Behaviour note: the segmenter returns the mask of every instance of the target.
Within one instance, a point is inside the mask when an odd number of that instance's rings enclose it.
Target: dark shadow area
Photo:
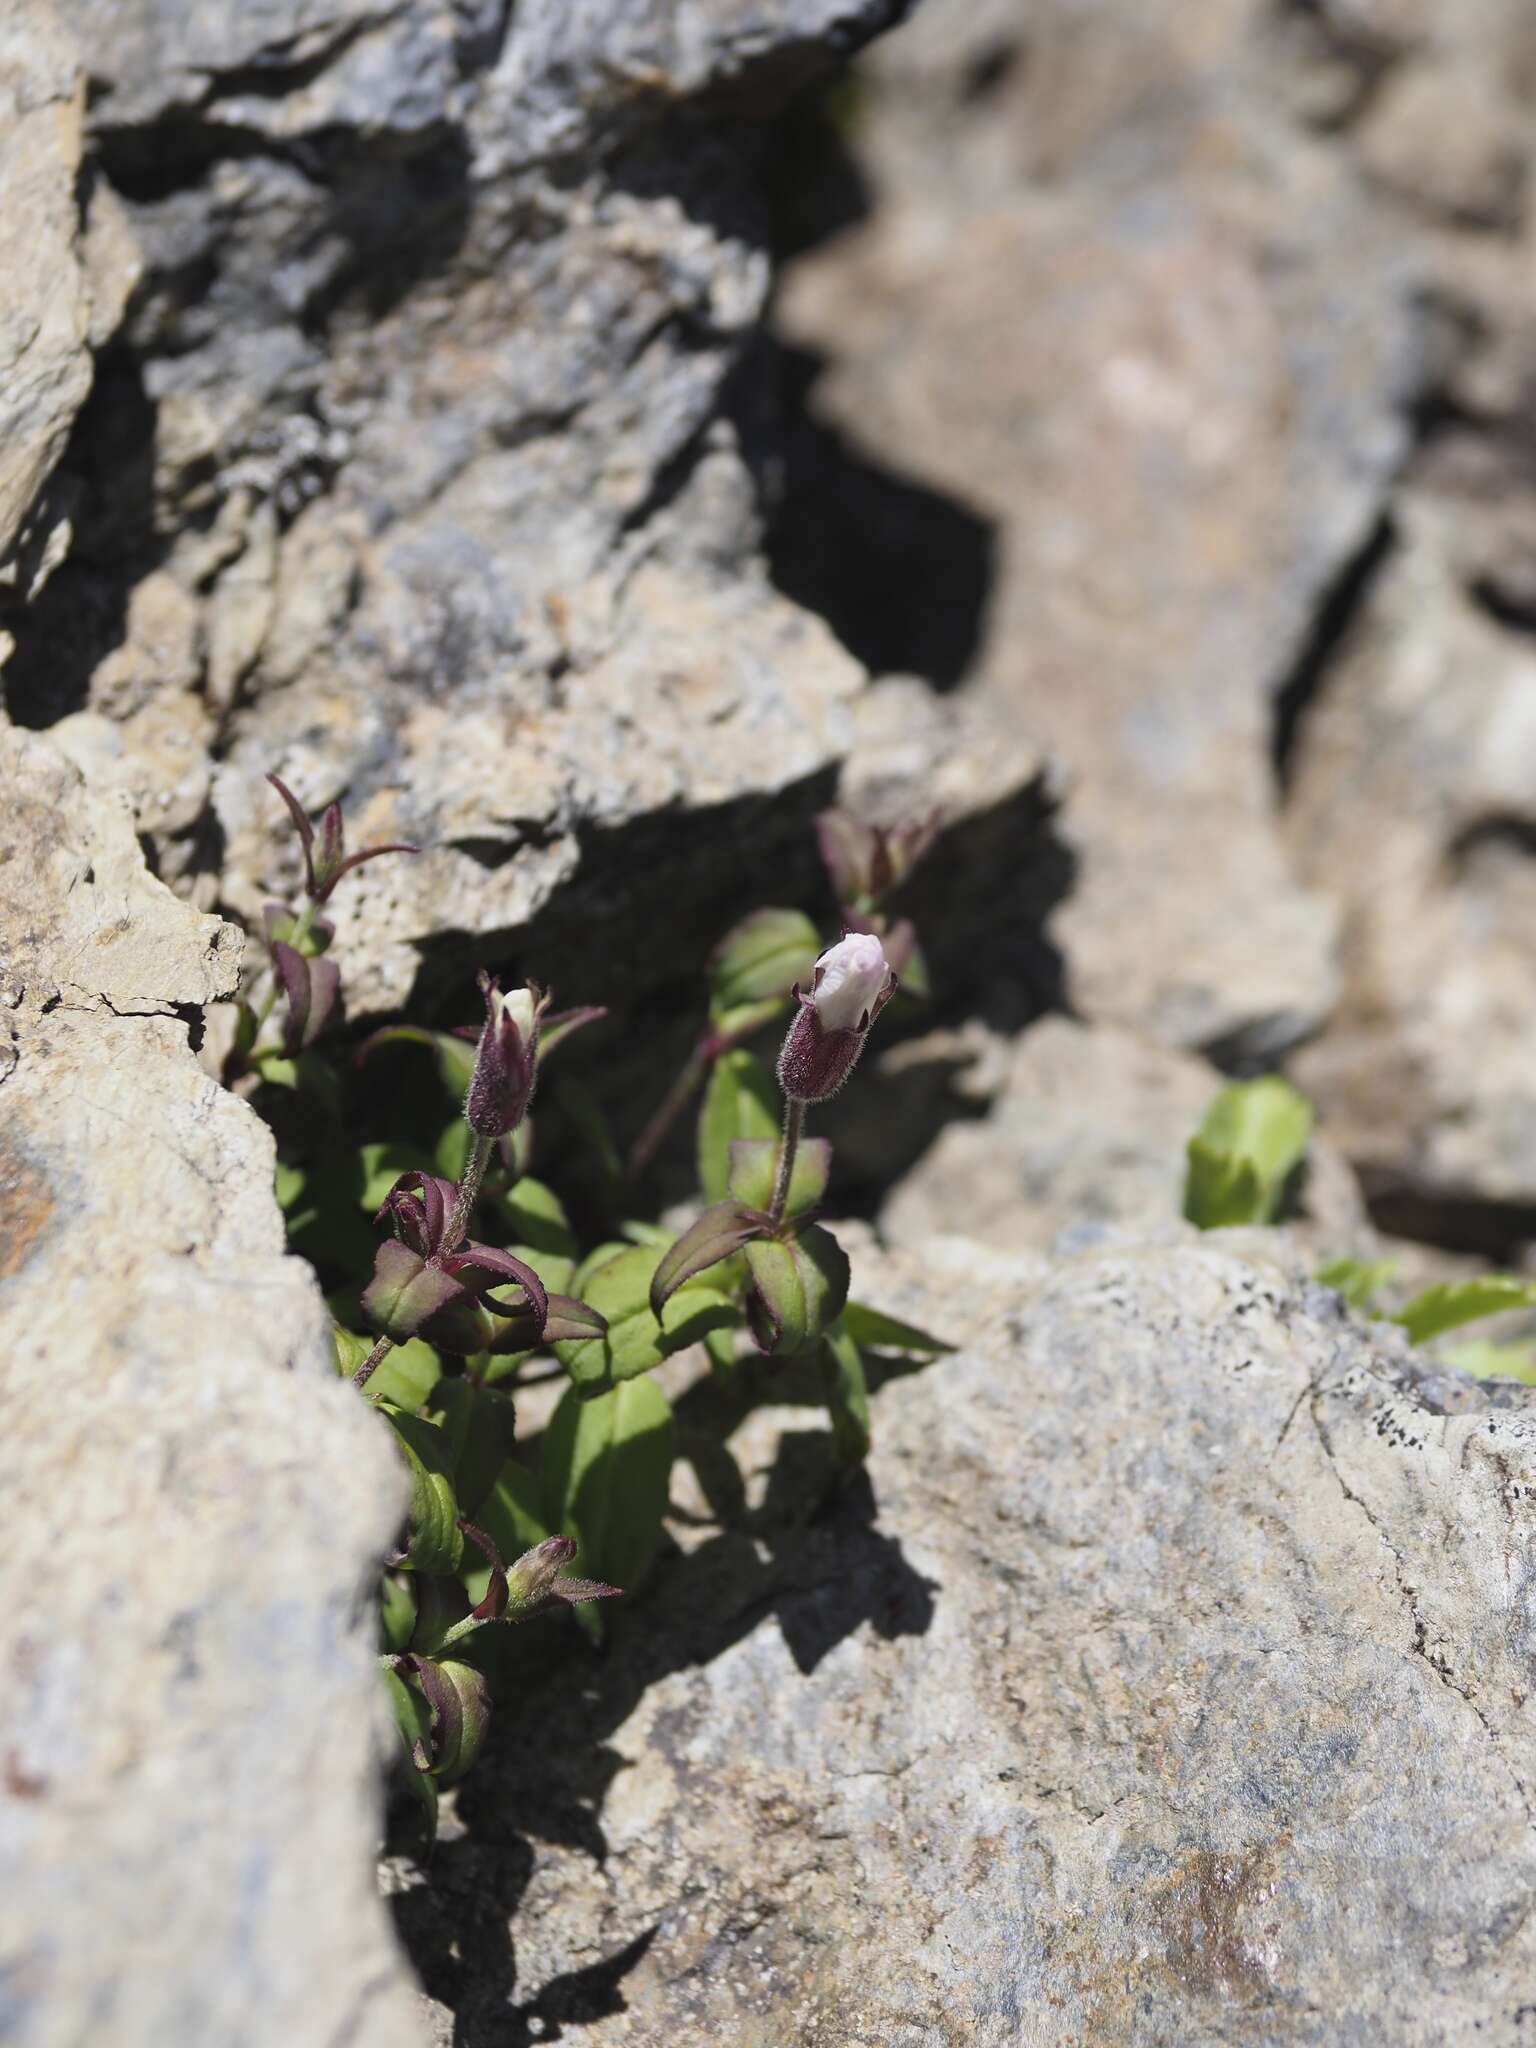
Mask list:
[[[306,330],[319,335],[344,307],[367,320],[381,320],[423,282],[446,268],[460,251],[469,232],[473,208],[472,149],[462,129],[450,125],[424,146],[401,156],[352,148],[340,155],[326,179],[331,196],[329,207],[309,232],[300,262],[339,238],[348,252],[304,305]]]
[[[728,396],[745,452],[758,472],[769,514],[765,542],[773,582],[792,600],[823,617],[845,646],[874,673],[915,673],[940,690],[955,686],[973,666],[983,643],[988,605],[997,570],[996,524],[956,499],[893,470],[815,416],[813,388],[825,359],[764,337],[750,353]],[[765,390],[777,397],[777,432],[760,414]]]
[[[1373,1225],[1384,1233],[1448,1250],[1481,1256],[1502,1267],[1517,1263],[1526,1247],[1536,1242],[1536,1205],[1490,1199],[1467,1189],[1431,1187],[1408,1179],[1390,1169],[1356,1163],[1362,1189]]]
[[[1536,854],[1536,818],[1509,812],[1490,813],[1474,820],[1457,833],[1447,850],[1447,858],[1453,870],[1460,871],[1485,854],[1512,853],[1526,859]]]
[[[566,2027],[582,2026],[626,2011],[622,1981],[647,1952],[655,1930],[648,1930],[599,1962],[549,1978],[532,1997],[519,2001],[517,1967],[511,1926],[533,1868],[532,1850],[523,1844],[482,1844],[467,1836],[442,1841],[431,1856],[429,1880],[388,1900],[398,1935],[429,1996],[454,2012],[454,2048],[524,2048],[561,2039]]]
[[[590,1650],[571,1621],[500,1633],[496,1691],[499,1702],[488,1751],[459,1792],[455,1825],[424,1866],[424,1882],[391,1901],[401,1939],[429,1994],[454,2010],[456,2048],[495,2048],[558,2037],[558,2028],[624,2011],[624,1977],[644,1957],[658,1922],[594,1965],[552,1977],[538,1989],[522,1986],[512,1924],[544,1843],[604,1863],[603,1805],[625,1761],[608,1740],[630,1717],[648,1688],[677,1671],[706,1666],[771,1615],[799,1672],[809,1674],[854,1631],[866,1625],[885,1640],[927,1632],[939,1588],[909,1565],[898,1542],[878,1529],[876,1503],[867,1474],[840,1471],[826,1430],[792,1431],[782,1436],[760,1505],[748,1506],[748,1479],[725,1444],[730,1431],[760,1401],[813,1401],[818,1389],[804,1367],[745,1364],[726,1388],[706,1379],[677,1403],[677,1455],[692,1466],[709,1509],[695,1548],[665,1555],[639,1594],[609,1609],[610,1634],[602,1652]],[[651,1738],[685,1776],[696,1711],[687,1703],[657,1719]],[[872,1360],[875,1384],[914,1365]]]
[[[769,132],[762,167],[770,214],[772,250],[778,263],[804,253],[869,217],[873,197],[851,144],[859,119],[862,94],[855,74],[846,73],[795,97]]]
[[[786,787],[687,811],[684,827],[677,809],[645,813],[614,828],[578,823],[578,864],[554,903],[527,924],[501,933],[440,932],[420,945],[421,960],[407,1009],[413,1019],[426,1019],[463,1002],[478,967],[507,968],[554,986],[561,1003],[599,1001],[606,989],[626,990],[626,1030],[645,1042],[653,1003],[662,1016],[675,1016],[680,985],[701,991],[704,962],[725,931],[756,904],[814,900],[821,876],[811,820],[835,795],[835,771],[829,767]]]
[[[708,957],[725,932],[753,908],[778,902],[803,908],[823,932],[835,932],[837,911],[813,841],[811,818],[835,796],[831,772],[813,776],[776,797],[754,797],[692,813],[686,837],[666,813],[585,837],[580,865],[547,914],[504,934],[442,933],[426,943],[408,1015],[452,1025],[473,1021],[473,979],[478,966],[554,986],[557,1007],[602,1001],[616,987],[627,991],[620,1009],[563,1048],[539,1099],[540,1142],[565,1160],[565,1190],[579,1231],[607,1236],[621,1216],[646,1214],[695,1194],[695,1096],[641,1184],[628,1190],[601,1183],[589,1136],[572,1122],[576,1098],[601,1112],[619,1154],[625,1154],[706,1026]],[[889,909],[913,919],[924,945],[933,991],[931,1000],[901,997],[882,1016],[878,1048],[860,1070],[859,1084],[818,1111],[817,1127],[836,1147],[838,1212],[871,1215],[891,1182],[925,1154],[948,1123],[986,1111],[964,1084],[968,1055],[942,1046],[884,1063],[907,1042],[973,1017],[1010,1036],[1043,1015],[1068,1009],[1063,962],[1046,926],[1074,884],[1075,856],[1059,834],[1055,802],[1041,780],[944,830]],[[769,1026],[752,1048],[771,1066],[783,1028]],[[380,1087],[404,1069],[381,1062]]]
[[[91,676],[100,661],[125,641],[129,594],[136,582],[162,559],[166,548],[154,531],[154,474],[157,408],[145,389],[141,364],[129,349],[113,348],[98,357],[94,386],[78,417],[43,502],[69,508],[75,525],[70,552],[32,603],[0,608],[0,621],[14,636],[17,646],[4,674],[4,702],[13,722],[41,730],[85,705]]]
[[[1283,796],[1290,785],[1305,720],[1324,685],[1330,664],[1344,645],[1396,540],[1390,517],[1383,513],[1362,545],[1342,564],[1315,610],[1312,626],[1289,672],[1274,697],[1271,755],[1276,781]]]

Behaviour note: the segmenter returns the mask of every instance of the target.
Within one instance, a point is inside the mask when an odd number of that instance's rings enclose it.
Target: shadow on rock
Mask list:
[[[940,690],[954,687],[971,669],[981,648],[997,566],[997,524],[954,497],[893,470],[816,417],[812,392],[825,360],[812,353],[765,341],[751,368],[751,385],[777,384],[785,413],[780,444],[770,450],[769,463],[777,481],[774,514],[765,540],[774,583],[793,600],[823,617],[844,645],[874,673],[915,673]]]
[[[866,1624],[886,1640],[928,1631],[939,1587],[912,1568],[898,1542],[877,1528],[877,1502],[867,1472],[841,1473],[825,1429],[790,1429],[765,1443],[766,1471],[726,1440],[762,1402],[809,1403],[815,1390],[797,1367],[776,1373],[748,1365],[727,1388],[703,1381],[677,1402],[678,1458],[691,1467],[704,1508],[679,1519],[697,1540],[664,1558],[639,1596],[609,1610],[613,1627],[602,1652],[589,1650],[574,1625],[507,1632],[490,1750],[464,1785],[420,1884],[392,1900],[400,1935],[429,1995],[454,2012],[454,2048],[505,2048],[558,2037],[560,2028],[625,2011],[624,1977],[644,1956],[656,1929],[645,1929],[596,1963],[556,1975],[520,2002],[514,1918],[538,1869],[537,1843],[576,1850],[601,1867],[608,1853],[602,1809],[627,1760],[609,1739],[629,1720],[648,1688],[679,1670],[707,1664],[772,1616],[800,1673],[809,1674],[841,1643]],[[886,1366],[883,1377],[917,1367]]]

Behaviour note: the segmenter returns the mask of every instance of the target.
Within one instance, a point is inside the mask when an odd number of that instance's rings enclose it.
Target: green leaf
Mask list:
[[[1349,1257],[1341,1257],[1330,1262],[1319,1269],[1315,1277],[1319,1284],[1330,1287],[1339,1293],[1355,1308],[1368,1312],[1373,1309],[1379,1291],[1390,1279],[1396,1268],[1396,1260],[1368,1262]]]
[[[431,1574],[453,1573],[458,1567],[463,1553],[463,1539],[457,1525],[459,1512],[453,1487],[451,1447],[444,1431],[435,1424],[381,1402],[376,1405],[392,1427],[411,1478],[412,1494],[407,1562],[410,1568]]]
[[[901,968],[899,977],[900,993],[914,998],[927,1000],[931,995],[931,979],[925,956],[920,945],[914,943],[911,950]]]
[[[1197,1137],[1188,1143],[1184,1216],[1204,1230],[1263,1222],[1266,1196],[1253,1162],[1217,1151]]]
[[[415,1337],[407,1343],[393,1347],[375,1369],[367,1384],[370,1395],[411,1413],[423,1405],[442,1376],[443,1368],[437,1353],[421,1339]],[[371,1339],[333,1325],[337,1370],[341,1376],[351,1378],[373,1347]]]
[[[306,1183],[306,1174],[300,1166],[279,1161],[275,1172],[275,1192],[278,1205],[285,1215],[294,1210],[303,1196]]]
[[[513,1187],[490,1198],[490,1205],[500,1226],[496,1241],[506,1240],[506,1250],[533,1267],[549,1291],[563,1293],[571,1289],[580,1249],[558,1196],[542,1182],[524,1176]]]
[[[605,1317],[609,1326],[604,1336],[556,1343],[553,1351],[578,1388],[596,1394],[647,1371],[667,1356],[702,1338],[706,1331],[736,1317],[736,1306],[728,1297],[700,1282],[691,1282],[676,1294],[664,1329],[650,1307],[649,1293],[660,1255],[654,1247],[625,1247],[581,1280],[581,1300]]]
[[[430,1744],[431,1714],[425,1698],[409,1685],[392,1669],[386,1665],[380,1668],[384,1686],[402,1746],[399,1775],[417,1807],[429,1840],[436,1836],[438,1794],[435,1780],[416,1763],[416,1755],[425,1754]]]
[[[731,1199],[759,1210],[767,1210],[772,1198],[783,1139],[737,1139],[729,1147],[728,1191]],[[825,1138],[802,1139],[792,1166],[784,1213],[791,1218],[816,1207],[824,1197],[830,1174],[833,1147]]]
[[[749,914],[721,941],[712,957],[710,975],[710,1010],[716,1022],[733,1008],[787,997],[793,983],[808,981],[821,947],[817,928],[805,914],[793,909],[765,908]]]
[[[662,1225],[642,1220],[631,1219],[620,1224],[621,1233],[628,1242],[638,1245],[648,1245],[664,1248],[673,1241],[672,1233]]]
[[[667,1503],[673,1452],[672,1407],[654,1380],[640,1376],[593,1400],[582,1400],[574,1388],[562,1396],[545,1435],[543,1473],[544,1520],[554,1530],[574,1537],[581,1547],[572,1571],[632,1589],[655,1553]]]
[[[440,1421],[447,1443],[455,1494],[460,1514],[478,1523],[478,1511],[513,1448],[515,1416],[511,1399],[492,1388],[477,1388],[469,1379],[444,1377],[433,1394],[434,1419]]]
[[[1536,1385],[1536,1340],[1529,1339],[1507,1342],[1473,1339],[1447,1348],[1443,1354],[1447,1361],[1476,1378],[1498,1377]]]
[[[663,1321],[666,1302],[693,1278],[733,1257],[749,1239],[766,1234],[770,1226],[761,1211],[731,1200],[705,1209],[680,1236],[663,1250],[654,1265],[648,1300],[654,1314]]]
[[[849,1277],[848,1259],[834,1237],[820,1226],[810,1226],[792,1240],[756,1239],[744,1247],[754,1289],[747,1302],[748,1322],[761,1351],[788,1357],[814,1346],[840,1314],[846,1301]]]
[[[368,1143],[358,1148],[358,1166],[355,1196],[356,1204],[371,1215],[377,1212],[397,1180],[403,1174],[421,1166],[420,1153],[410,1144],[394,1141]]]
[[[1536,1305],[1536,1283],[1505,1275],[1490,1275],[1463,1282],[1439,1283],[1414,1298],[1393,1319],[1407,1331],[1411,1343],[1420,1344],[1463,1324],[1509,1310]]]
[[[475,1041],[462,1039],[453,1034],[403,1024],[387,1027],[374,1033],[364,1043],[360,1053],[365,1059],[381,1046],[401,1043],[418,1044],[429,1048],[433,1054],[439,1077],[446,1091],[460,1102],[465,1097],[473,1071],[477,1048]]]
[[[381,1589],[381,1634],[386,1650],[402,1652],[409,1644],[416,1625],[417,1609],[412,1583],[413,1576],[395,1571],[384,1574]]]
[[[1229,1084],[1219,1092],[1189,1145],[1184,1208],[1185,1218],[1204,1229],[1273,1222],[1279,1213],[1290,1177],[1303,1158],[1314,1125],[1311,1105],[1294,1087],[1278,1077],[1267,1076],[1251,1082]]]
[[[496,1546],[505,1564],[514,1563],[521,1555],[555,1532],[543,1520],[539,1485],[533,1474],[520,1464],[509,1459],[473,1519]],[[490,1567],[472,1547],[466,1551],[462,1578],[471,1600],[476,1603],[483,1599],[490,1580]]]
[[[587,1298],[587,1291],[595,1274],[612,1261],[634,1248],[625,1239],[603,1241],[585,1256],[573,1277],[572,1290],[581,1298]]]
[[[848,1301],[840,1318],[842,1330],[862,1347],[936,1356],[952,1352],[955,1347],[915,1326],[861,1303]]]
[[[870,1411],[867,1385],[860,1348],[840,1322],[829,1329],[820,1346],[828,1409],[837,1453],[842,1464],[855,1465],[864,1462],[870,1447]]]
[[[698,1167],[701,1186],[708,1203],[724,1201],[729,1186],[731,1143],[741,1139],[777,1139],[780,1119],[775,1082],[763,1063],[743,1049],[726,1052],[714,1063],[705,1092],[698,1122]]]
[[[441,1126],[433,1145],[433,1170],[440,1175],[456,1182],[462,1178],[469,1155],[471,1134],[461,1115]]]
[[[706,1332],[702,1340],[710,1364],[712,1375],[717,1382],[723,1385],[730,1377],[737,1359],[737,1342],[740,1326],[739,1312],[737,1320],[731,1324],[723,1324]]]

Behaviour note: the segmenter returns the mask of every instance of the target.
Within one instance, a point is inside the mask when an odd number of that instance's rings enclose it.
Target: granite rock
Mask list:
[[[984,1115],[951,1122],[895,1188],[881,1212],[881,1228],[895,1242],[915,1251],[935,1235],[958,1233],[995,1250],[1083,1248],[1106,1236],[1170,1224],[1182,1214],[1187,1145],[1224,1080],[1204,1062],[1110,1027],[1049,1016],[1014,1040],[978,1054],[978,1093],[987,1097]],[[1354,1176],[1331,1137],[1318,1134],[1311,1143],[1291,1236],[1323,1260],[1379,1253]]]
[[[1529,1041],[1536,989],[1529,942],[1534,896],[1529,853],[1536,669],[1527,638],[1509,631],[1475,602],[1455,564],[1455,509],[1430,498],[1400,504],[1397,544],[1365,600],[1307,720],[1288,813],[1299,865],[1341,901],[1349,930],[1343,1001],[1330,1031],[1297,1064],[1298,1078],[1315,1093],[1339,1137],[1379,1188],[1412,1189],[1428,1202],[1521,1205],[1536,1201],[1536,1096],[1531,1085]]]
[[[249,917],[286,877],[262,774],[275,768],[312,804],[343,798],[358,831],[405,836],[433,849],[410,869],[373,870],[347,893],[337,943],[353,1016],[434,998],[475,960],[514,951],[562,884],[605,888],[604,847],[667,811],[699,813],[705,835],[687,872],[725,893],[778,852],[724,823],[777,796],[788,835],[830,793],[860,668],[762,573],[753,490],[724,417],[724,385],[761,321],[770,275],[754,122],[902,12],[894,0],[752,0],[721,6],[496,6],[271,0],[257,9],[75,0],[68,13],[89,55],[92,145],[132,219],[146,268],[104,390],[63,465],[92,519],[50,607],[30,617],[8,672],[15,715],[32,726],[94,718],[69,742],[134,796],[159,869],[186,891]],[[187,661],[139,691],[155,622],[170,622]],[[189,742],[218,763],[199,788]]]
[[[824,1439],[792,1393],[746,1420],[698,1474],[715,1517],[694,1515],[686,1553],[628,1615],[608,1659],[550,1698],[534,1691],[472,1782],[430,1874],[394,1870],[395,1907],[441,2012],[439,2039],[489,2044],[513,2018],[532,2034],[575,2024],[593,2045],[623,2042],[1103,2043],[1430,2044],[1514,2035],[1532,1971],[1528,1665],[1536,1428],[1529,1389],[1491,1390],[1434,1370],[1296,1275],[1294,1255],[1274,1233],[1243,1240],[1126,1244],[1052,1264],[942,1240],[917,1263],[860,1257],[859,1290],[897,1313],[948,1323],[959,1352],[879,1391],[871,1472],[807,1520],[802,1492]]]
[[[327,1317],[311,1273],[284,1253],[270,1137],[252,1111],[202,1074],[175,1009],[228,991],[238,970],[239,934],[180,903],[145,871],[125,802],[96,794],[44,739],[0,729],[0,778],[7,790],[0,986],[0,1180],[7,1223],[0,1259],[0,1382],[7,1421],[0,1463],[7,1513],[0,1638],[9,1696],[0,1781],[0,1852],[11,1875],[0,1904],[0,2032],[19,2048],[57,2048],[102,2037],[169,2043],[416,2039],[411,1999],[372,1884],[380,1701],[360,1595],[402,1503],[403,1481],[383,1432],[331,1374]]]
[[[92,382],[92,352],[114,329],[134,274],[135,256],[111,194],[96,194],[84,163],[85,84],[74,46],[48,0],[8,0],[0,10],[0,225],[0,265],[7,280],[5,318],[0,327],[0,606],[5,616],[39,590],[67,549],[70,534],[67,502],[43,493]]]
[[[979,521],[991,557],[961,685],[995,696],[1063,769],[1062,831],[1080,866],[1055,926],[1079,1008],[1172,1042],[1273,1054],[1321,1023],[1335,995],[1336,916],[1325,897],[1300,886],[1278,831],[1270,754],[1275,699],[1304,651],[1331,583],[1366,541],[1409,443],[1405,410],[1427,375],[1433,342],[1420,301],[1424,264],[1371,187],[1257,85],[1268,54],[1255,8],[1195,7],[1153,19],[1133,9],[969,7],[940,0],[868,58],[865,112],[852,134],[868,215],[790,268],[776,318],[783,342],[821,366],[809,398],[816,419],[857,463],[899,461],[904,478]],[[913,611],[954,592],[957,565],[942,553]],[[812,470],[806,496],[830,489]]]

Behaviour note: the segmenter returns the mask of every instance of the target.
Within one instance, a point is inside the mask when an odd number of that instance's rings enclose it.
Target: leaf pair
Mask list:
[[[1279,1216],[1294,1175],[1305,1154],[1313,1126],[1313,1108],[1293,1086],[1276,1076],[1266,1076],[1251,1082],[1231,1084],[1220,1091],[1188,1146],[1184,1216],[1201,1229],[1270,1224]]]
[[[602,1333],[555,1343],[553,1350],[577,1389],[591,1398],[638,1377],[672,1354],[703,1338],[710,1331],[735,1322],[739,1313],[729,1295],[694,1279],[678,1284],[678,1304],[666,1328],[652,1306],[652,1283],[660,1255],[653,1245],[602,1248],[575,1276],[584,1302],[605,1321]]]

